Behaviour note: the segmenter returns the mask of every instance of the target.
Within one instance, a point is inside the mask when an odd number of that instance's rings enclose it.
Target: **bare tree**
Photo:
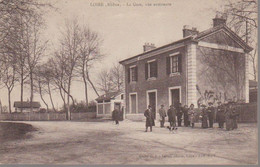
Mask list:
[[[66,87],[67,101],[67,119],[70,120],[71,118],[70,109],[69,104],[70,106],[71,92],[71,85],[73,80],[76,76],[75,69],[77,66],[78,61],[80,57],[79,55],[79,51],[81,40],[80,35],[80,29],[77,20],[72,20],[74,21],[68,22],[66,24],[65,31],[61,32],[63,37],[60,41],[61,43],[61,49],[59,53],[60,54],[61,54],[64,59],[64,74],[66,75],[67,81]]]
[[[111,80],[111,76],[110,71],[106,70],[102,70],[99,74],[98,76],[98,80],[97,84],[98,86],[98,90],[103,93],[106,93],[114,91],[113,86],[113,84]]]
[[[46,101],[43,96],[44,96],[44,94],[48,93],[46,86],[47,84],[45,79],[46,75],[45,70],[45,63],[44,65],[40,65],[36,66],[36,75],[35,79],[37,84],[36,88],[38,89],[36,89],[39,94],[41,99],[45,105],[47,110],[48,111],[49,111],[49,107],[47,102]]]
[[[254,51],[248,53],[249,57],[249,61],[251,62],[253,70],[253,74],[250,74],[253,76],[254,80],[257,80],[257,50],[258,50],[257,45],[257,36],[258,20],[257,22],[258,16],[258,9],[257,0],[238,0],[236,1],[229,1],[227,5],[224,6],[225,10],[221,13],[227,16],[227,25],[232,28],[233,31],[246,41],[247,44],[254,47]]]
[[[11,93],[14,87],[16,82],[17,82],[17,77],[15,63],[15,57],[11,56],[7,56],[7,55],[0,54],[1,58],[0,59],[0,80],[3,84],[6,89],[7,89],[8,93],[8,109],[10,114],[12,111],[11,106]]]
[[[111,81],[113,84],[113,89],[116,91],[122,91],[124,87],[123,81],[124,77],[123,75],[124,75],[123,67],[118,63],[119,64],[114,64],[112,68],[110,70],[110,77]]]
[[[23,101],[24,81],[30,76],[31,86],[31,102],[33,98],[33,69],[35,65],[38,60],[36,55],[39,55],[39,51],[42,50],[38,48],[38,38],[39,38],[38,34],[42,16],[39,12],[41,7],[49,5],[47,4],[43,4],[38,1],[28,0],[0,0],[0,16],[1,14],[0,23],[0,40],[3,53],[16,57],[16,62],[15,66],[20,79],[21,96],[20,99],[22,103]]]
[[[98,93],[94,85],[90,79],[89,74],[89,70],[92,68],[93,64],[94,63],[102,58],[102,56],[100,53],[100,45],[102,41],[97,33],[93,31],[88,27],[80,27],[80,41],[79,54],[78,71],[83,81],[85,89],[85,99],[86,107],[88,104],[88,84],[92,84],[91,85],[96,94],[98,95]]]
[[[98,90],[103,93],[114,92],[118,92],[123,90],[123,74],[124,74],[122,66],[119,64],[114,64],[109,70],[105,70],[105,69],[101,71],[98,75],[98,80],[97,82]]]

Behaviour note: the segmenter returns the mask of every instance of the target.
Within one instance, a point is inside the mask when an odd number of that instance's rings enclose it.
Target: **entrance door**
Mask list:
[[[136,94],[133,94],[131,95],[130,96],[130,113],[136,113],[137,102],[136,99],[137,101]]]
[[[148,100],[149,104],[147,105],[151,105],[152,109],[152,112],[154,116],[155,119],[156,117],[156,92],[149,92],[148,94],[148,98],[149,102]]]
[[[171,105],[174,105],[176,108],[180,102],[180,89],[172,89],[171,92]]]

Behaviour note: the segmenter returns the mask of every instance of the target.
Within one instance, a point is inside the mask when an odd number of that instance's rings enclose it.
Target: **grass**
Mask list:
[[[5,122],[0,122],[0,143],[4,143],[4,142],[16,140],[29,138],[31,136],[26,134],[32,131],[36,131],[37,129],[32,126],[33,125],[23,123],[19,123]]]

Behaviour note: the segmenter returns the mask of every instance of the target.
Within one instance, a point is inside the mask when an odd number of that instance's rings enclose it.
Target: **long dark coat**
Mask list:
[[[224,107],[223,106],[219,106],[217,109],[216,120],[217,122],[221,123],[225,122],[225,116]]]
[[[226,129],[226,130],[230,130],[234,128],[231,127],[233,127],[233,123],[231,117],[231,109],[230,108],[226,108],[225,115]]]
[[[112,119],[115,121],[119,121],[120,119],[120,114],[118,110],[116,108],[112,113]]]
[[[237,113],[235,109],[232,109],[230,115],[230,116],[232,120],[232,129],[237,129],[238,127],[237,122],[237,118],[239,114]]]
[[[154,120],[153,114],[151,110],[147,109],[146,111],[145,109],[144,115],[146,118],[146,126],[154,126],[155,125]]]
[[[195,123],[195,113],[194,109],[189,109],[188,111],[189,119],[190,123]]]
[[[208,117],[207,110],[206,109],[202,109],[202,128],[208,128]]]
[[[173,109],[169,109],[167,113],[168,117],[168,122],[176,122],[176,109],[175,108]]]

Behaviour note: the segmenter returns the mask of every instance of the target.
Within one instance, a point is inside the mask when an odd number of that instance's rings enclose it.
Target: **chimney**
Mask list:
[[[196,29],[198,28],[192,27],[192,29],[189,25],[185,25],[184,27],[183,25],[183,38],[184,38],[191,35],[196,35],[200,32]]]
[[[213,20],[213,27],[219,26],[220,25],[225,25],[226,23],[226,16],[223,15],[219,13],[218,12]]]
[[[143,46],[144,53],[145,52],[152,50],[156,48],[154,44],[152,43],[145,43]]]

